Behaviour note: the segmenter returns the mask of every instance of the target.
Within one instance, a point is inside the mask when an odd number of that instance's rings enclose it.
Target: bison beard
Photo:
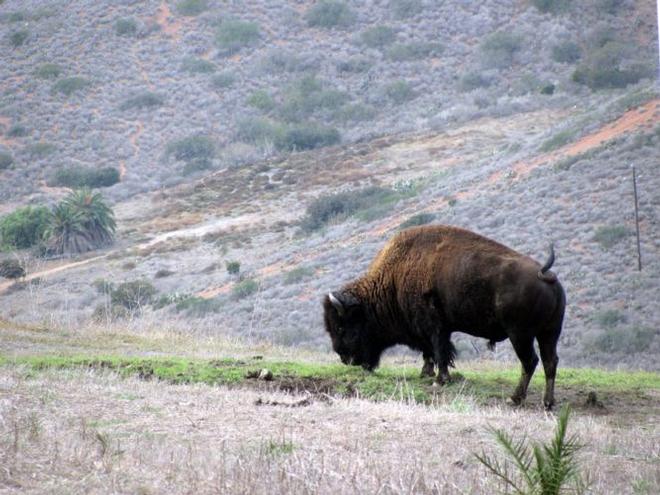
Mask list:
[[[508,338],[522,364],[522,375],[511,399],[518,405],[525,399],[529,383],[539,360],[534,348],[534,339],[538,342],[546,377],[544,404],[549,409],[554,403],[554,384],[558,360],[556,348],[561,331],[565,307],[564,291],[555,274],[549,270],[555,260],[552,247],[548,261],[542,266],[530,258],[494,241],[463,229],[447,226],[424,226],[404,230],[389,241],[376,257],[365,275],[323,298],[325,327],[331,338],[333,347],[345,364],[359,365],[370,371],[378,366],[382,352],[391,346],[402,344],[422,352],[424,357],[423,376],[433,376],[437,365],[437,382],[444,385],[449,379],[448,367],[453,365],[455,349],[450,339],[452,332],[458,331],[488,339],[490,345]]]

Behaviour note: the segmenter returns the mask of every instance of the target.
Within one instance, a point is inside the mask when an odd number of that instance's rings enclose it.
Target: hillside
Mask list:
[[[117,214],[118,232],[114,247],[71,259],[43,259],[27,249],[2,255],[19,258],[28,269],[25,281],[0,281],[0,313],[10,320],[73,328],[116,327],[142,331],[163,327],[204,337],[220,335],[326,351],[330,346],[322,328],[319,299],[362,272],[383,243],[405,223],[450,223],[483,233],[541,261],[553,240],[559,254],[555,268],[568,292],[568,314],[559,352],[564,364],[658,369],[660,309],[656,303],[660,257],[657,231],[660,101],[652,70],[656,63],[652,1],[588,2],[578,7],[561,2],[545,13],[531,2],[353,2],[335,17],[313,17],[315,2],[176,2],[80,2],[63,4],[4,1],[0,6],[0,31],[4,44],[0,101],[1,151],[11,161],[0,173],[0,215],[26,204],[53,204],[70,190],[64,185],[113,169],[120,182],[99,189]],[[630,165],[637,166],[643,271],[637,272]],[[460,359],[486,356],[482,341],[457,337]],[[126,283],[147,293],[135,304],[112,297]],[[501,345],[493,358],[510,359],[509,345]]]

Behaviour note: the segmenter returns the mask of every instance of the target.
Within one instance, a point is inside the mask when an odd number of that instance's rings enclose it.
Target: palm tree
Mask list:
[[[113,212],[105,203],[100,194],[85,188],[71,193],[54,208],[52,212],[50,226],[46,234],[48,241],[48,252],[55,254],[73,254],[87,252],[111,244],[116,226]]]

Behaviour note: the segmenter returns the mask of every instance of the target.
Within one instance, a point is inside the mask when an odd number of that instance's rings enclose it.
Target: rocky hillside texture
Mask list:
[[[434,222],[458,225],[492,237],[542,261],[550,241],[557,243],[556,269],[568,292],[568,313],[559,355],[569,363],[658,368],[660,309],[657,304],[660,266],[659,215],[660,98],[653,78],[657,64],[653,1],[526,2],[522,1],[221,2],[184,0],[177,2],[3,2],[0,7],[2,49],[0,109],[0,216],[26,204],[53,204],[80,183],[98,187],[116,211],[118,230],[115,246],[75,259],[45,260],[26,250],[2,255],[22,259],[28,273],[22,282],[0,281],[0,312],[10,319],[68,326],[119,325],[136,330],[160,325],[202,335],[223,335],[328,349],[318,302],[323,294],[360,274],[387,238],[405,225]],[[630,164],[637,165],[643,271],[637,271]],[[482,342],[460,337],[457,344],[463,356],[488,355]],[[508,357],[509,345],[501,345],[494,357]]]

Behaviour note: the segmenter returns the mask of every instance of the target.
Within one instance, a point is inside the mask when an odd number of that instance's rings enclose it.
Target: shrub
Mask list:
[[[256,23],[236,20],[226,20],[220,24],[216,33],[215,40],[219,48],[228,54],[232,54],[245,47],[251,46],[257,43],[260,38],[259,27]]]
[[[203,135],[192,135],[173,142],[169,143],[166,149],[167,155],[173,155],[176,160],[189,162],[198,159],[205,159],[209,160],[215,156],[215,145],[213,141],[210,137]]]
[[[60,65],[53,63],[46,63],[39,66],[35,71],[36,76],[42,79],[55,79],[60,76],[62,72],[62,68]]]
[[[66,197],[53,209],[48,228],[44,235],[47,240],[46,253],[59,255],[64,254],[75,254],[90,251],[108,245],[112,243],[116,225],[113,212],[105,203],[99,193],[95,193],[86,188],[71,193]]]
[[[47,207],[41,206],[27,206],[18,209],[0,219],[0,245],[6,247],[17,249],[28,248],[37,244],[42,240],[49,224],[50,218],[50,213]]]
[[[207,74],[212,73],[216,70],[216,66],[212,63],[206,60],[190,57],[183,59],[181,66],[181,69],[192,74]]]
[[[409,43],[397,43],[390,46],[387,52],[387,56],[392,60],[396,62],[417,60],[431,56],[439,56],[444,51],[444,47],[440,43],[420,42],[413,42]]]
[[[222,72],[222,73],[215,75],[211,80],[212,85],[216,88],[222,89],[231,87],[235,82],[237,77],[233,73],[227,72]]]
[[[205,11],[208,7],[207,0],[180,0],[175,7],[176,12],[182,15],[187,16],[196,16],[200,14]]]
[[[570,4],[570,0],[531,0],[531,4],[535,6],[539,11],[546,13],[558,13],[564,11]]]
[[[100,323],[128,318],[131,316],[131,312],[123,306],[104,304],[99,304],[94,310],[92,314],[92,319],[97,322]]]
[[[29,32],[26,30],[21,30],[13,32],[9,35],[9,41],[11,45],[15,48],[19,47],[19,46],[23,45],[29,36]]]
[[[459,87],[461,91],[468,92],[472,91],[476,89],[489,87],[491,84],[491,80],[487,77],[478,72],[471,71],[466,73],[460,78],[459,83]]]
[[[310,203],[306,209],[306,214],[301,223],[301,227],[306,231],[311,231],[319,229],[332,220],[345,218],[358,212],[358,211],[367,209],[379,204],[395,195],[395,192],[389,189],[373,186],[367,188],[321,196]]]
[[[78,188],[87,187],[93,188],[110,187],[120,181],[120,173],[118,169],[111,167],[104,167],[97,169],[79,166],[72,166],[59,169],[53,174],[52,178],[48,181],[48,185],[60,187]]]
[[[347,60],[338,62],[336,65],[337,70],[341,73],[341,72],[352,73],[362,73],[367,71],[371,68],[372,64],[368,59],[359,57],[355,57]]]
[[[163,105],[164,99],[161,95],[148,91],[144,91],[127,98],[120,106],[120,110],[138,109],[151,108]]]
[[[363,31],[360,35],[360,39],[363,44],[371,48],[381,48],[391,44],[395,41],[397,32],[394,28],[387,26],[376,26]]]
[[[114,26],[116,34],[120,36],[135,36],[138,27],[137,23],[134,19],[126,18],[121,19],[117,19]]]
[[[331,145],[339,143],[341,139],[338,129],[315,125],[301,125],[286,130],[284,134],[275,144],[278,149],[291,151],[300,150],[308,150]]]
[[[413,99],[415,98],[415,94],[410,85],[407,81],[395,81],[385,86],[384,91],[387,98],[396,104],[401,104]]]
[[[557,133],[549,139],[542,143],[541,147],[539,148],[541,152],[548,152],[559,148],[569,143],[574,137],[575,131],[571,129],[567,129]]]
[[[625,321],[624,315],[617,310],[610,309],[596,313],[594,317],[594,321],[602,328],[612,328],[616,326]]]
[[[186,176],[207,170],[212,169],[212,163],[210,159],[205,157],[201,158],[195,158],[186,162],[182,170],[182,175]]]
[[[210,313],[215,313],[221,310],[223,305],[222,302],[217,299],[208,299],[190,295],[176,302],[175,308],[178,313],[184,311],[188,316],[200,318]]]
[[[502,68],[509,67],[513,62],[515,53],[521,49],[523,40],[520,35],[506,31],[497,31],[486,37],[479,47],[482,55],[482,60],[483,64],[489,67]]]
[[[280,115],[286,120],[291,121],[298,121],[303,120],[316,113],[326,110],[332,111],[336,110],[346,103],[350,98],[347,93],[330,88],[326,88],[324,83],[312,76],[308,76],[297,81],[285,91],[284,101],[279,111]]]
[[[232,298],[236,300],[240,300],[253,294],[259,289],[259,283],[252,278],[248,278],[241,281],[234,285],[232,289]]]
[[[130,311],[138,310],[150,303],[157,292],[155,288],[149,281],[143,280],[138,280],[119,284],[116,288],[111,291],[110,296],[111,304],[125,308]]]
[[[420,13],[423,8],[422,0],[390,0],[389,6],[393,13],[396,18],[402,19],[410,17]]]
[[[307,25],[311,27],[332,28],[334,27],[345,28],[351,25],[354,20],[354,15],[347,5],[343,2],[335,0],[320,0],[306,12]]]
[[[550,95],[554,94],[556,88],[554,84],[550,83],[542,86],[540,90],[540,93],[544,95]]]
[[[475,456],[490,472],[496,476],[505,488],[508,494],[511,488],[515,493],[528,494],[558,495],[562,493],[572,493],[579,494],[586,493],[588,486],[580,474],[579,464],[576,454],[582,447],[575,435],[566,436],[570,407],[565,404],[560,411],[553,439],[547,445],[530,444],[526,438],[516,441],[503,430],[492,430],[496,440],[512,463],[515,468],[512,472],[507,461],[502,462],[483,453]]]
[[[581,56],[581,50],[578,44],[569,40],[565,40],[552,47],[552,59],[557,62],[564,63],[573,63],[579,60]]]
[[[376,109],[371,106],[360,104],[354,104],[352,105],[346,105],[338,110],[335,114],[335,117],[344,122],[350,121],[355,122],[359,122],[372,120],[376,115],[377,113]]]
[[[247,104],[258,109],[262,111],[267,112],[271,110],[275,107],[275,103],[270,94],[263,90],[257,90],[250,95],[247,100]]]
[[[598,227],[594,235],[593,240],[599,243],[603,248],[608,249],[612,247],[628,236],[628,230],[623,226],[618,225],[616,226],[604,226]]]
[[[655,337],[656,333],[652,328],[644,327],[634,327],[622,328],[619,327],[615,328],[606,328],[588,343],[597,350],[606,353],[623,353],[627,354],[640,352],[649,348]]]
[[[168,269],[160,269],[155,273],[154,278],[156,278],[156,279],[168,277],[174,274],[175,272]]]
[[[9,168],[13,163],[14,162],[13,157],[10,153],[0,151],[0,170],[4,170]]]
[[[225,264],[227,273],[231,275],[237,275],[240,271],[240,262],[238,261],[226,261]]]
[[[108,295],[113,291],[115,287],[114,283],[106,280],[102,278],[97,278],[92,282],[92,286],[94,287],[99,294]]]
[[[416,214],[412,216],[408,219],[400,224],[399,227],[401,229],[409,228],[410,227],[423,225],[427,224],[431,222],[435,219],[435,215],[431,213],[424,212],[422,213]]]
[[[6,259],[0,261],[0,277],[11,279],[16,279],[25,277],[25,270],[19,260],[13,259]]]
[[[15,124],[17,125],[13,125],[6,133],[6,136],[13,138],[18,137],[25,137],[28,133],[28,132],[27,128],[19,124]]]
[[[609,28],[595,31],[589,42],[591,47],[581,62],[576,68],[572,76],[574,82],[588,86],[592,91],[606,88],[621,88],[637,82],[644,77],[652,75],[652,69],[648,64],[636,63],[629,60],[632,47],[617,40],[615,32]]]
[[[52,91],[55,93],[60,93],[69,96],[75,92],[79,91],[85,88],[90,84],[88,80],[82,77],[75,76],[73,77],[65,78],[58,81],[53,85]]]
[[[286,131],[284,126],[271,120],[263,118],[246,118],[239,121],[237,134],[239,139],[244,142],[252,143],[256,144],[275,143],[282,141]]]
[[[269,52],[261,61],[261,66],[264,70],[272,72],[300,72],[315,71],[319,69],[318,55],[314,53],[309,54],[297,55],[291,52],[283,51],[278,49]]]
[[[314,270],[309,267],[297,267],[287,272],[284,276],[284,283],[288,285],[291,284],[298,283],[314,274]]]
[[[56,146],[51,143],[45,142],[38,142],[27,146],[26,150],[32,158],[41,158],[49,155],[56,151]],[[2,167],[0,163],[0,170]]]

